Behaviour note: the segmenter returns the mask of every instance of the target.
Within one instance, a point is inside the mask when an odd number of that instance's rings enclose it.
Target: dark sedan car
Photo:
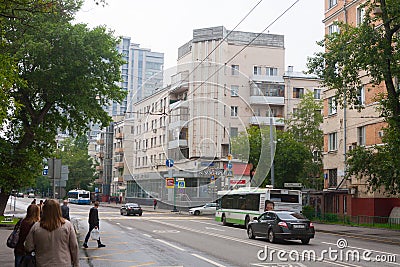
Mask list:
[[[142,216],[143,211],[139,204],[133,203],[128,203],[123,205],[122,204],[120,211],[121,215],[132,215],[130,214]]]
[[[253,221],[248,224],[247,231],[248,236],[251,240],[258,236],[263,237],[267,237],[272,244],[278,240],[300,240],[304,244],[308,244],[311,238],[314,238],[315,230],[312,222],[299,213],[286,211],[270,211],[264,213],[258,217],[255,217]]]

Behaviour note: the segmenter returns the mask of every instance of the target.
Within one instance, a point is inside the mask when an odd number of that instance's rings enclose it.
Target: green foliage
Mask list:
[[[60,1],[8,1],[0,3],[1,40],[0,61],[9,65],[0,65],[1,91],[0,102],[7,100],[7,105],[0,107],[0,118],[3,123],[3,130],[0,136],[0,187],[5,194],[15,188],[19,188],[29,185],[34,185],[34,180],[40,175],[43,168],[42,159],[50,156],[55,147],[55,138],[57,131],[67,129],[72,133],[83,133],[91,121],[105,126],[112,120],[102,108],[111,101],[120,101],[127,95],[116,85],[120,78],[120,67],[124,61],[115,48],[119,41],[113,34],[104,27],[88,28],[83,24],[71,24],[74,14],[79,9],[81,1],[68,0]]]
[[[95,172],[92,159],[88,153],[88,142],[86,136],[82,135],[74,139],[68,138],[60,143],[60,148],[57,152],[55,157],[62,159],[62,165],[68,165],[69,171],[66,191],[78,188],[88,190],[91,185],[96,177],[94,176]]]
[[[320,189],[323,187],[322,170],[322,155],[321,151],[323,151],[323,132],[320,127],[323,121],[323,116],[321,111],[323,107],[321,101],[314,99],[313,91],[305,94],[298,105],[296,113],[290,115],[292,116],[284,121],[287,128],[287,132],[291,133],[295,139],[297,141],[303,144],[309,151],[310,155],[304,167],[305,176],[300,179],[304,187]]]
[[[305,170],[307,161],[310,161],[312,156],[308,149],[305,145],[300,142],[298,142],[290,132],[277,131],[277,141],[275,155],[274,159],[275,181],[274,187],[283,188],[284,183],[298,182],[302,182],[306,176]],[[264,185],[269,184],[270,180],[270,172],[265,180]]]
[[[385,130],[384,146],[376,147],[369,151],[364,151],[360,148],[350,154],[349,165],[350,173],[362,177],[367,177],[371,191],[384,186],[387,193],[400,193],[400,129],[400,93],[398,81],[400,74],[400,37],[399,33],[400,27],[400,0],[370,0],[365,2],[366,15],[362,24],[356,27],[342,23],[339,24],[340,32],[326,36],[324,40],[318,43],[327,50],[318,54],[309,59],[308,66],[310,71],[318,75],[323,81],[324,86],[336,90],[336,98],[339,105],[360,110],[364,107],[359,103],[358,96],[360,91],[366,80],[373,85],[385,86],[385,92],[376,96],[376,100],[380,102],[380,114],[389,125]],[[381,13],[372,14],[377,4],[380,8]]]

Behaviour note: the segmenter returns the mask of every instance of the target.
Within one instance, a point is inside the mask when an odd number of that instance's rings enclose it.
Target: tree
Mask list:
[[[324,120],[321,111],[323,107],[321,101],[315,99],[312,91],[303,96],[297,107],[297,111],[290,115],[292,116],[284,121],[288,132],[292,134],[295,140],[303,144],[309,151],[310,156],[308,157],[308,161],[305,165],[305,177],[303,177],[303,185],[307,188],[313,187],[318,189],[322,187],[322,161],[323,141],[323,132],[320,126]]]
[[[269,127],[249,126],[245,132],[241,132],[238,136],[231,139],[232,153],[235,157],[252,164],[255,171],[256,169],[256,177],[253,177],[252,185],[259,186],[264,186],[271,183],[270,178],[271,157],[270,150]],[[283,187],[284,182],[301,182],[300,178],[304,177],[304,170],[305,162],[311,158],[311,153],[309,153],[308,148],[301,143],[295,140],[292,134],[280,131],[277,131],[274,135],[274,140],[277,140],[276,148],[274,158],[275,182],[274,187]]]
[[[367,150],[364,154],[358,150],[349,154],[352,159],[348,161],[350,170],[349,175],[356,174],[360,177],[366,177],[372,189],[384,186],[388,193],[400,193],[400,92],[398,82],[400,75],[400,67],[399,63],[400,55],[400,0],[369,0],[364,3],[366,12],[362,24],[357,27],[343,23],[338,24],[340,32],[328,35],[318,44],[325,48],[325,52],[317,53],[314,57],[309,59],[308,66],[311,72],[315,73],[322,79],[325,86],[336,90],[336,98],[339,105],[351,108],[362,109],[358,99],[359,93],[363,85],[362,79],[367,77],[372,85],[381,86],[385,89],[384,93],[377,95],[377,99],[380,103],[380,113],[387,123],[385,131],[384,146],[380,148],[376,147],[373,151],[375,159],[375,164],[383,166],[389,163],[393,168],[371,168],[371,165],[362,164],[361,158],[367,154],[372,155]]]
[[[280,188],[284,188],[284,183],[299,182],[305,182],[306,173],[305,171],[306,163],[310,161],[312,157],[307,147],[303,144],[295,139],[292,133],[289,132],[277,131],[277,138],[276,149],[274,159],[274,164],[275,180],[274,187]],[[270,184],[271,174],[269,173],[266,180],[264,181],[263,185]]]
[[[66,191],[79,188],[80,189],[88,190],[96,177],[92,159],[88,153],[88,144],[87,137],[84,135],[76,137],[75,139],[68,138],[60,143],[60,149],[58,149],[56,153],[56,157],[61,159],[63,165],[68,165],[69,171],[68,179],[67,184]]]
[[[7,47],[7,51],[0,53],[12,58],[18,68],[18,79],[14,82],[7,82],[13,86],[7,89],[7,95],[10,100],[0,139],[0,215],[4,212],[5,205],[10,191],[34,183],[34,179],[42,170],[42,159],[48,157],[55,147],[55,138],[57,131],[67,129],[73,133],[81,133],[85,131],[90,122],[99,123],[103,126],[109,125],[111,119],[102,108],[111,101],[121,101],[127,95],[118,87],[116,82],[120,81],[120,67],[123,62],[121,55],[117,53],[116,46],[119,41],[113,34],[103,27],[89,29],[83,24],[71,24],[72,16],[79,6],[72,0],[66,0],[52,6],[54,12],[48,13],[32,13],[29,18],[29,24],[22,20],[6,19],[4,27],[7,31],[3,36],[11,45]]]

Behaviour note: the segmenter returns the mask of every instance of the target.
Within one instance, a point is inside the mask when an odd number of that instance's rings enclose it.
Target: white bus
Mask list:
[[[68,201],[69,203],[80,204],[89,204],[91,203],[90,198],[90,191],[89,191],[77,189],[73,190],[70,190],[68,193]]]
[[[301,212],[302,208],[302,193],[298,190],[277,189],[269,188],[253,188],[246,187],[233,190],[218,191],[218,208],[217,208],[215,220],[223,223],[223,225],[237,224],[246,226],[252,218],[260,215],[265,211],[266,201],[273,201],[275,205],[275,210],[283,210]]]

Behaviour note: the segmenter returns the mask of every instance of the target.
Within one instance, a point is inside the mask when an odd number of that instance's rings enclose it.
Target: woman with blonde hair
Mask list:
[[[63,218],[61,214],[61,209],[58,201],[51,199],[44,201],[43,212],[40,222],[35,223],[31,229],[26,239],[25,248],[28,252],[35,251],[36,257],[36,267],[42,267],[51,266],[64,267],[79,266],[79,254],[77,238],[73,227],[71,223]]]
[[[40,212],[39,207],[35,204],[30,204],[27,209],[27,213],[24,219],[22,219],[20,226],[19,238],[16,247],[14,248],[15,262],[15,267],[19,267],[21,264],[22,260],[25,255],[24,243],[27,236],[31,228],[34,224],[34,223],[39,221],[40,217]]]

